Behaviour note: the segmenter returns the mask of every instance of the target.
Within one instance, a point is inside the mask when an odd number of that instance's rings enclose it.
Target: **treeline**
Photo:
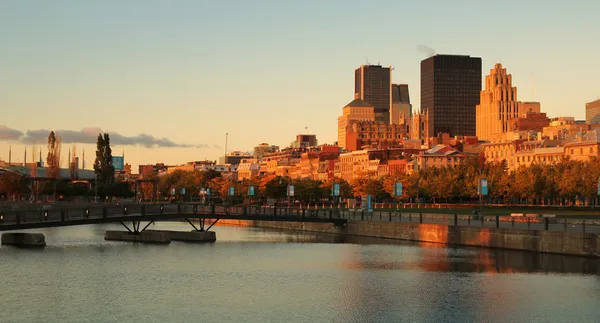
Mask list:
[[[455,203],[476,202],[479,198],[478,186],[480,179],[485,178],[488,182],[488,195],[484,197],[486,203],[510,204],[573,205],[579,203],[591,204],[595,202],[600,174],[600,162],[596,159],[584,162],[565,159],[553,165],[532,164],[528,167],[522,167],[513,172],[509,172],[506,162],[498,163],[486,162],[483,156],[467,158],[464,163],[456,167],[428,168],[410,175],[400,174],[378,178],[361,177],[350,183],[338,178],[334,181],[341,186],[340,195],[343,199],[370,195],[379,202],[394,199],[394,184],[399,181],[403,183],[403,195],[397,198],[405,202],[410,202]],[[294,185],[294,199],[305,203],[318,202],[331,198],[332,184],[331,180],[325,182],[308,179],[293,179],[272,175],[236,182],[225,179],[217,172],[191,172],[177,171],[159,178],[158,190],[161,197],[170,196],[173,188],[179,196],[182,188],[186,188],[183,198],[187,200],[200,195],[201,189],[210,188],[213,198],[228,199],[229,187],[234,187],[234,198],[241,199],[248,198],[248,186],[254,186],[255,198],[265,198],[282,199],[286,198],[288,185]],[[144,194],[147,198],[152,195],[150,186],[146,186]]]
[[[97,191],[94,186],[86,183],[80,182],[73,183],[65,180],[53,179],[38,181],[34,183],[28,178],[12,172],[4,172],[0,177],[0,200],[8,200],[17,201],[34,197],[42,200],[45,196],[60,199],[69,200],[76,197],[87,197],[91,200],[97,193],[101,200],[107,197],[132,198],[134,194],[132,183],[117,181],[110,183],[103,183],[99,182]]]

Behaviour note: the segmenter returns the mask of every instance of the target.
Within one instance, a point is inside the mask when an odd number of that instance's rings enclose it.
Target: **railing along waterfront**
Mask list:
[[[52,223],[56,225],[70,221],[96,223],[109,222],[113,219],[118,222],[130,218],[134,220],[144,216],[148,220],[168,220],[200,217],[229,218],[265,220],[273,219],[282,220],[287,218],[291,221],[330,220],[352,220],[379,221],[422,224],[435,224],[490,228],[505,228],[596,233],[600,233],[600,220],[562,217],[564,218],[536,216],[473,215],[426,213],[412,213],[397,211],[380,211],[368,212],[361,210],[323,208],[319,209],[254,206],[208,206],[196,204],[129,204],[127,205],[92,205],[80,207],[57,207],[30,209],[0,210],[0,227],[14,225],[33,223]]]
[[[362,210],[341,210],[341,218],[351,220],[381,221],[394,222],[422,224],[434,224],[489,228],[510,228],[532,230],[540,230],[593,233],[600,233],[600,220],[562,217],[564,218],[539,216],[535,217],[527,216],[485,215],[471,215],[449,214],[425,213],[410,213],[395,211],[377,211],[369,212]]]

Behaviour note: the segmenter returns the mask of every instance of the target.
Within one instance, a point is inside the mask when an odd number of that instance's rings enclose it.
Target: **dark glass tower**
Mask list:
[[[482,65],[481,58],[456,55],[436,55],[421,61],[421,112],[427,115],[429,133],[428,137],[435,136],[439,133],[448,133],[452,136],[476,136],[476,107],[479,103],[482,84]]]
[[[390,119],[391,95],[391,68],[378,65],[364,65],[355,70],[355,94],[358,94],[359,98],[368,103],[374,106],[375,118],[378,121],[389,123]]]

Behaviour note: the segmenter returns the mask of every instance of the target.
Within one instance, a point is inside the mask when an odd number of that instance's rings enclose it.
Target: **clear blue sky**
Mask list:
[[[144,134],[169,139],[176,144],[205,145],[210,148],[148,148],[118,145],[112,148],[118,153],[125,149],[127,162],[134,164],[159,162],[180,163],[191,160],[214,159],[223,154],[225,132],[229,133],[229,150],[249,150],[261,141],[286,146],[306,127],[323,143],[336,141],[336,119],[345,104],[353,99],[354,69],[366,61],[395,67],[393,78],[394,83],[408,83],[413,106],[418,110],[420,89],[419,63],[426,55],[416,49],[418,45],[427,45],[440,54],[464,54],[482,57],[485,76],[497,61],[505,65],[518,88],[519,100],[538,100],[549,116],[570,115],[583,120],[585,103],[600,97],[599,59],[600,1],[510,1],[337,1],[232,1],[118,0],[88,1],[0,0],[0,125],[23,132],[39,129],[79,130],[95,126],[128,137]],[[0,158],[7,159],[8,144],[13,145],[13,161],[22,157],[23,143],[1,140]],[[95,147],[85,144],[88,166]],[[532,72],[534,76],[535,94],[532,98]]]

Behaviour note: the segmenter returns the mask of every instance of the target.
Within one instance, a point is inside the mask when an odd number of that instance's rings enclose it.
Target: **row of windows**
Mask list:
[[[403,135],[399,134],[393,134],[395,135],[390,134],[384,135],[383,134],[375,135],[363,134],[359,137],[362,139],[385,139],[383,138],[392,139],[401,139]]]
[[[589,147],[589,154],[594,154],[594,149],[593,147]],[[579,148],[579,155],[583,155],[584,153],[584,148]],[[570,150],[570,155],[574,155],[576,150],[572,148]]]
[[[529,156],[517,157],[517,163],[524,162],[539,161],[537,162],[555,161],[559,161],[562,157],[557,155],[558,156]]]

